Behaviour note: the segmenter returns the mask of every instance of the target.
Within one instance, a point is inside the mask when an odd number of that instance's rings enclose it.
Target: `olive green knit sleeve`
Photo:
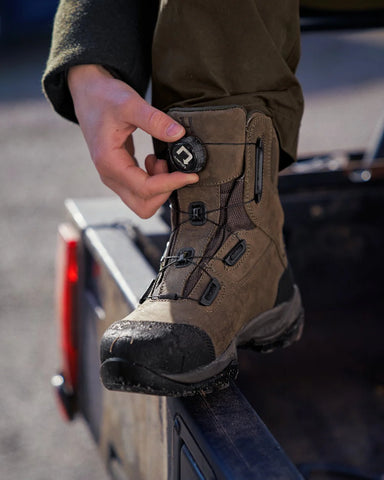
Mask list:
[[[61,0],[55,18],[51,48],[43,78],[43,90],[53,107],[59,114],[72,121],[76,121],[72,100],[67,84],[66,78],[69,67],[81,64],[98,64],[104,66],[143,95],[147,86],[151,68],[151,50],[152,38],[158,11],[158,0]]]

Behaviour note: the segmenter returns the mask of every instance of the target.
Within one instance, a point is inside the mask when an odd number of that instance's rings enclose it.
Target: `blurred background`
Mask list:
[[[103,480],[106,475],[88,431],[81,420],[71,424],[62,423],[50,385],[50,379],[58,366],[54,300],[54,274],[56,229],[63,216],[63,203],[66,197],[85,197],[106,196],[111,194],[99,181],[78,128],[55,115],[41,93],[40,81],[48,53],[52,20],[58,2],[54,0],[0,0],[0,154],[1,162],[0,189],[0,247],[2,254],[0,262],[0,412],[0,477],[9,480],[84,479]],[[307,33],[303,34],[301,63],[298,74],[303,86],[306,102],[299,148],[299,156],[340,150],[361,151],[367,147],[371,136],[384,111],[384,30]],[[145,150],[147,139],[139,136],[140,150]]]
[[[58,366],[57,339],[55,328],[54,287],[55,249],[57,223],[63,220],[63,200],[69,196],[98,196],[107,194],[88,158],[87,150],[77,127],[55,115],[42,95],[40,81],[48,53],[53,16],[58,2],[54,0],[7,0],[1,2],[0,65],[0,155],[3,170],[0,176],[0,246],[2,254],[0,262],[0,412],[0,478],[12,480],[78,480],[82,479],[105,480],[107,476],[91,437],[82,421],[66,424],[61,419],[50,384],[50,378]]]

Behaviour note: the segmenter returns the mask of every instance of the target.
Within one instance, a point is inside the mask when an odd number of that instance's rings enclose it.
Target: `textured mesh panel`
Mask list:
[[[220,211],[219,222],[218,221],[219,227],[217,227],[215,234],[209,243],[206,249],[202,256],[212,256],[215,251],[217,251],[217,247],[222,243],[224,235],[223,228],[220,226],[224,225],[225,221],[226,210],[222,209]],[[205,267],[209,261],[209,257],[208,259],[203,258],[198,262],[200,266],[195,268],[185,285],[184,294],[185,296],[189,296],[192,290],[200,278],[203,272],[201,267]],[[233,186],[234,182],[229,182],[220,186],[220,205],[224,207],[227,203],[229,195]],[[208,213],[208,219],[210,218],[210,214]]]
[[[224,242],[232,233],[242,229],[249,230],[255,227],[246,213],[243,203],[243,198],[244,176],[235,181],[229,182],[220,186],[220,204],[223,207],[220,211],[219,223],[214,236],[209,243],[206,250],[203,255],[208,258],[201,259],[199,263],[200,267],[195,268],[188,280],[185,287],[184,295],[188,296],[200,278],[203,271],[201,267],[205,267],[209,263],[210,257],[213,257],[220,248]]]
[[[250,230],[254,228],[253,224],[249,218],[246,212],[244,205],[243,191],[244,187],[244,177],[240,177],[235,183],[229,202],[227,212],[228,212],[227,219],[227,234],[229,234],[229,231]]]

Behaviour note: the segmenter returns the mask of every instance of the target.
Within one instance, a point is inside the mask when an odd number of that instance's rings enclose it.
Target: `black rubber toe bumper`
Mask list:
[[[121,390],[150,393],[164,395],[183,395],[188,389],[188,385],[185,386],[171,380],[166,376],[193,371],[210,363],[215,360],[214,347],[208,335],[198,328],[190,325],[122,320],[113,324],[104,334],[101,344],[101,378],[107,389],[114,390]]]

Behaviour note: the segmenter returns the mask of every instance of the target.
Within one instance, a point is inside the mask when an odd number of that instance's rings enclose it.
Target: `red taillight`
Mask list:
[[[76,392],[78,376],[77,324],[79,270],[78,265],[78,258],[79,232],[70,224],[60,224],[58,232],[57,263],[56,280],[57,278],[56,300],[59,328],[62,368],[63,386],[64,390],[69,396],[74,397]],[[67,418],[72,418],[70,412],[67,412]]]

